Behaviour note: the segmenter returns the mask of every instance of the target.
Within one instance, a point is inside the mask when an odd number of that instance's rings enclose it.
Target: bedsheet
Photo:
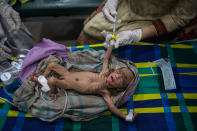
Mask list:
[[[124,114],[130,109],[134,109],[138,114],[136,120],[132,123],[125,122],[124,120],[120,119],[108,112],[103,113],[101,117],[87,122],[76,122],[66,119],[59,119],[51,123],[42,121],[37,118],[25,113],[19,111],[8,103],[3,100],[0,100],[0,130],[41,130],[67,130],[76,131],[80,130],[85,131],[90,130],[97,131],[121,131],[140,130],[138,131],[149,130],[187,130],[192,131],[197,130],[197,41],[189,41],[191,42],[173,43],[148,43],[140,42],[114,50],[114,53],[123,58],[127,58],[133,61],[137,65],[140,76],[140,81],[134,95],[130,97],[129,101],[119,108]],[[177,90],[165,91],[161,71],[153,61],[161,58],[169,58],[172,66],[177,88]],[[104,49],[102,44],[97,45],[75,46],[71,47],[72,51],[80,50],[88,48],[93,48],[97,50]],[[0,87],[0,96],[6,98],[8,97]],[[154,69],[155,74],[152,74],[150,66]]]

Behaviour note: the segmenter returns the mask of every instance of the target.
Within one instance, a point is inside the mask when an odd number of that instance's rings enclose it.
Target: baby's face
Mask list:
[[[117,70],[116,70],[109,75],[107,79],[107,82],[112,86],[109,88],[117,88],[121,87],[127,83],[124,83],[124,79],[127,79],[133,77],[133,75],[131,71],[127,68],[122,68]],[[130,82],[129,80],[128,83]]]

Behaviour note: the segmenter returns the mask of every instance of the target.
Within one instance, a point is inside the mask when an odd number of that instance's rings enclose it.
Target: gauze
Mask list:
[[[164,82],[165,90],[177,89],[176,88],[176,86],[174,77],[172,69],[170,62],[171,61],[166,61],[162,58],[160,59],[159,59],[153,62],[155,63],[159,66],[162,72],[162,74]]]
[[[42,86],[41,90],[45,92],[48,92],[50,89],[49,85],[47,83],[47,79],[42,75],[38,77],[38,81]]]
[[[132,122],[133,120],[133,110],[130,109],[129,113],[127,114],[129,115],[127,115],[125,120],[129,122]]]

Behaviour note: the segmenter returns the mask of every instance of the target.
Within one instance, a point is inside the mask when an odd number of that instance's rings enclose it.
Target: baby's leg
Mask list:
[[[54,77],[50,77],[47,83],[48,83],[49,87],[53,90],[52,88],[57,87],[66,89],[70,89],[67,85],[66,81],[64,79],[62,80],[58,79]]]
[[[54,62],[53,62],[49,64],[46,69],[44,73],[43,72],[43,76],[47,77],[50,73],[52,71],[54,71],[61,76],[68,72],[68,70],[64,67],[59,64],[58,64]]]
[[[66,80],[60,80],[54,77],[50,77],[47,82],[48,86],[49,84],[50,89],[50,93],[56,92],[57,91],[56,87],[67,89],[68,89],[67,85],[65,81]],[[41,86],[41,85],[38,80],[38,77],[34,76],[33,75],[32,73],[30,76],[31,80],[35,81],[36,82]]]

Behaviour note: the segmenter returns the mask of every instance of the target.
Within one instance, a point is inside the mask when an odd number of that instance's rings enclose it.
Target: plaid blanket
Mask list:
[[[19,111],[8,103],[0,99],[0,130],[35,130],[31,127],[36,127],[36,130],[61,130],[72,131],[85,130],[101,131],[99,130],[108,131],[122,131],[137,130],[141,131],[146,130],[159,130],[163,131],[170,130],[177,130],[182,131],[187,130],[192,131],[197,130],[197,80],[197,41],[189,41],[191,42],[175,43],[146,43],[140,42],[130,46],[123,47],[113,52],[121,56],[119,57],[127,58],[135,62],[140,75],[140,81],[134,95],[130,97],[129,101],[119,108],[123,113],[127,113],[128,110],[132,108],[139,114],[133,123],[128,123],[120,119],[108,112],[103,114],[102,117],[86,122],[74,122],[68,119],[64,118],[59,119],[51,123],[41,121],[38,119],[28,114]],[[169,58],[170,58],[172,65],[176,83],[178,89],[170,91],[165,91],[161,71],[152,61],[162,58]],[[103,49],[102,43],[98,45],[92,45],[72,47],[72,51],[80,50],[87,48],[93,48],[97,50]],[[148,62],[149,60],[153,69],[156,74],[153,75]],[[6,98],[6,96],[1,89],[0,92],[0,96]]]
[[[104,100],[101,96],[89,95],[83,95],[76,92],[72,90],[59,89],[57,94],[54,96],[48,95],[48,93],[43,93],[40,88],[37,87],[35,82],[31,81],[30,78],[26,78],[21,87],[14,92],[14,97],[13,102],[20,110],[28,113],[38,117],[43,120],[48,121],[52,121],[58,118],[63,117],[69,118],[75,121],[86,121],[97,117],[104,111],[108,108],[104,101]],[[57,58],[51,55],[40,62],[34,74],[38,76],[44,73],[45,70],[49,63],[54,62],[58,63],[66,67],[70,71],[83,71],[102,72],[102,62],[105,52],[104,50],[96,51],[92,49],[88,49],[88,50],[72,52],[68,53],[68,60],[66,60],[61,58]],[[109,69],[111,72],[116,69],[124,67],[128,67],[134,72],[135,76],[134,81],[132,81],[132,85],[125,91],[114,94],[112,97],[113,102],[117,105],[121,102],[121,98],[125,96],[124,94],[128,94],[128,91],[135,89],[139,78],[138,74],[137,69],[133,64],[133,63],[127,60],[122,60],[112,55],[109,62]],[[53,71],[50,76],[59,77]]]

